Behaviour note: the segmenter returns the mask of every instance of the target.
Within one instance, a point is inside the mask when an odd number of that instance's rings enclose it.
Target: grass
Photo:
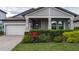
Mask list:
[[[21,43],[17,45],[13,50],[14,51],[79,51],[79,43]]]

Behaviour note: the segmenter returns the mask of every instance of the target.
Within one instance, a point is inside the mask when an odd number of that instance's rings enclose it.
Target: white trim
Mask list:
[[[26,18],[26,23],[25,28],[26,26],[26,32],[29,32],[30,30],[29,18]]]
[[[74,28],[74,23],[73,22],[74,18],[71,18],[70,21],[70,29],[73,30]]]
[[[50,31],[52,27],[51,24],[52,26],[51,21],[50,10],[50,9],[49,7],[49,11],[48,22],[48,28]]]
[[[48,17],[55,18],[72,18],[74,17],[66,16],[26,16],[27,19],[27,17],[30,18],[50,18]]]
[[[65,31],[66,28],[66,25],[65,20],[63,25],[65,26],[63,26]]]
[[[49,7],[49,18],[51,15],[50,11],[51,12],[50,8]]]
[[[27,24],[25,23],[3,23],[6,24]]]
[[[48,28],[50,31],[52,27],[51,24],[51,18],[48,18]]]

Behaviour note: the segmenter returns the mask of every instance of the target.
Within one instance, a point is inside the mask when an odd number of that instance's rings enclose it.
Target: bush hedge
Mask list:
[[[28,35],[24,35],[22,42],[23,43],[30,43],[31,41],[29,36]]]
[[[65,38],[66,42],[71,43],[75,43],[79,42],[79,31],[73,31],[71,32],[64,32],[63,35]]]
[[[64,41],[63,38],[64,40],[63,36],[55,36],[54,41],[55,42],[64,42]]]
[[[25,32],[25,37],[24,35],[23,41],[27,41],[27,43],[30,42],[30,43],[33,42],[31,43],[36,42],[63,42],[62,35],[64,32],[70,32],[74,30],[32,30],[29,32]],[[27,37],[28,35],[29,37],[30,38]],[[27,38],[28,38],[28,39],[27,40]]]
[[[79,30],[79,27],[75,27],[74,30]]]
[[[52,41],[51,38],[50,34],[43,34],[45,33],[39,35],[39,42],[51,42]]]

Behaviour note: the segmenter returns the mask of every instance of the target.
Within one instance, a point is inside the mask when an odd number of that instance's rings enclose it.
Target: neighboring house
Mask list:
[[[74,27],[78,27],[79,29],[79,16],[77,16],[76,18],[75,16],[74,23]]]
[[[2,10],[0,10],[0,31],[3,31],[3,26],[2,19],[5,19],[6,17],[6,12]]]
[[[78,15],[72,12],[60,7],[40,7],[36,9],[33,9],[33,8],[26,11],[17,15],[13,16],[12,18],[4,19],[3,18],[4,24],[4,31],[6,35],[23,35],[25,31],[29,32],[30,30],[35,29],[49,30],[54,29],[69,29],[73,30],[74,28],[74,21],[75,19]]]

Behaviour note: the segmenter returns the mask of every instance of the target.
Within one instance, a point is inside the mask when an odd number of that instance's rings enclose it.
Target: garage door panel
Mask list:
[[[23,35],[25,31],[25,25],[9,25],[7,26],[6,27],[6,34],[9,35]]]

